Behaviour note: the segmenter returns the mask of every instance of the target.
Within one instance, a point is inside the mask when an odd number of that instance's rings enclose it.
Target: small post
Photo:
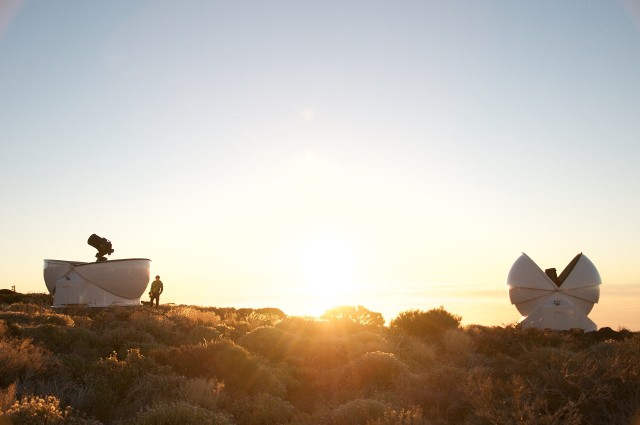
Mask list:
[[[12,291],[15,292],[15,285],[12,285],[11,288]]]

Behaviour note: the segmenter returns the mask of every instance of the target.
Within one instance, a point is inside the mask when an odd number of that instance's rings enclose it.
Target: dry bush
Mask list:
[[[319,333],[319,328],[318,323],[315,319],[299,317],[286,317],[277,323],[275,327],[300,336],[306,336],[310,337]]]
[[[212,378],[222,380],[230,391],[238,392],[246,394],[255,394],[259,392],[265,392],[275,395],[282,395],[285,391],[285,386],[273,374],[245,349],[228,340],[223,340],[192,346],[183,346],[155,352],[154,356],[162,363],[171,366],[175,371],[188,377],[197,377]]]
[[[231,308],[203,308],[204,311],[215,312],[221,319],[221,323],[215,327],[220,332],[223,337],[228,338],[235,341],[247,333],[259,327],[273,326],[287,316],[281,310],[274,308],[263,308],[259,309],[243,308],[239,309]]]
[[[345,338],[341,336],[323,335],[308,339],[306,350],[306,356],[302,359],[305,365],[321,369],[327,369],[339,367],[350,359],[346,346]]]
[[[250,330],[254,329],[258,327],[267,326],[273,326],[281,320],[284,316],[281,312],[279,313],[271,311],[273,309],[263,309],[253,310],[252,308],[250,313],[245,315],[242,321],[247,324]]]
[[[572,400],[578,402],[586,424],[607,423],[629,423],[640,409],[640,387],[638,383],[640,375],[640,339],[637,335],[631,339],[623,341],[604,341],[578,353],[569,359],[563,371],[567,382],[574,390],[574,396]]]
[[[389,344],[383,337],[377,334],[365,331],[365,332],[355,332],[344,333],[340,332],[336,334],[324,333],[312,336],[308,338],[301,354],[301,358],[304,364],[313,367],[320,369],[335,368],[368,352],[381,351],[385,351],[389,349]]]
[[[445,331],[442,337],[442,345],[445,351],[450,355],[467,357],[473,354],[475,350],[475,345],[473,339],[463,331],[458,329],[450,329]]]
[[[169,404],[176,401],[182,401],[194,406],[202,407],[209,410],[216,411],[221,399],[224,386],[220,381],[198,378],[188,378],[176,375],[162,375],[147,373],[132,383],[123,399],[123,406],[127,406],[124,414],[130,415],[145,409],[163,404]]]
[[[59,311],[59,314],[63,314],[69,317],[74,321],[74,325],[78,327],[84,327],[89,328],[93,326],[94,320],[90,317],[91,307],[77,307],[72,309],[61,309],[55,311]]]
[[[391,322],[389,327],[392,332],[401,333],[428,339],[432,341],[438,341],[444,332],[451,329],[456,329],[460,326],[461,317],[448,312],[442,307],[426,311],[418,310],[410,310],[402,312],[394,319]]]
[[[142,309],[131,314],[130,319],[131,323],[137,328],[145,331],[152,336],[159,342],[169,345],[172,345],[181,340],[182,333],[177,331],[177,326],[175,322],[163,314],[155,314],[149,311],[149,309]]]
[[[278,322],[275,326],[280,329],[282,329],[300,336],[310,337],[327,336],[343,336],[352,334],[358,332],[369,331],[373,328],[368,325],[363,325],[352,320],[319,320],[307,318],[295,317],[288,317]]]
[[[306,348],[306,339],[299,336],[275,327],[259,327],[242,336],[238,341],[239,345],[244,347],[251,352],[261,356],[271,361],[281,361],[291,356],[300,357],[304,352]]]
[[[0,389],[0,415],[5,414],[8,409],[13,405],[16,400],[16,393],[17,393],[16,389],[17,385],[13,383],[9,385],[4,390]]]
[[[388,352],[392,349],[391,345],[383,335],[377,332],[365,331],[361,332],[358,332],[351,335],[345,339],[347,349],[349,353],[349,357],[353,358],[369,352]]]
[[[36,315],[45,314],[51,311],[51,308],[42,305],[31,303],[15,303],[9,305],[5,307],[3,306],[7,311],[19,312],[26,313],[30,315]]]
[[[90,414],[104,421],[109,421],[129,413],[138,406],[131,406],[130,393],[140,381],[144,381],[145,377],[156,375],[172,375],[168,368],[158,365],[152,358],[143,356],[138,349],[130,349],[124,360],[119,360],[116,353],[95,363],[92,368],[84,377],[84,382],[89,391],[86,396],[85,407]],[[156,383],[161,382],[156,379]]]
[[[342,400],[347,398],[356,396],[361,397],[392,388],[399,380],[403,380],[407,378],[409,374],[409,370],[405,364],[391,353],[377,352],[369,352],[351,361],[342,368],[340,375],[335,384],[334,394]]]
[[[359,306],[340,306],[328,310],[323,314],[322,318],[331,321],[350,321],[360,325],[376,327],[380,327],[384,325],[385,321],[381,313],[371,311],[365,307],[357,305]]]
[[[568,364],[575,355],[573,352],[562,348],[550,347],[542,347],[529,350],[525,352],[517,358],[519,366],[517,371],[517,375],[522,376],[526,381],[527,385],[535,389],[547,399],[551,408],[556,408],[570,400],[577,399],[580,395],[580,389],[572,385],[568,379],[568,375],[566,369]]]
[[[98,348],[100,339],[97,334],[93,330],[81,327],[69,327],[51,324],[42,324],[33,327],[23,328],[20,333],[25,337],[30,338],[43,345],[49,350],[54,353],[71,353],[75,352],[81,355],[92,358],[99,356],[99,352]]]
[[[88,419],[81,414],[76,412],[69,407],[61,409],[59,400],[53,396],[39,397],[41,396],[28,396],[23,398],[19,401],[15,401],[13,405],[7,409],[4,415],[0,415],[0,423],[5,416],[9,424],[32,425],[101,425],[99,421]]]
[[[477,417],[491,420],[497,423],[518,422],[528,424],[545,424],[563,423],[578,424],[630,423],[640,408],[640,389],[637,384],[640,374],[639,343],[633,339],[622,341],[603,341],[583,350],[575,351],[568,347],[578,347],[581,343],[558,345],[558,340],[567,336],[550,335],[548,341],[542,341],[541,346],[529,349],[521,344],[518,350],[522,353],[511,359],[508,374],[503,371],[504,360],[489,363],[481,369],[473,369],[467,387],[467,397]],[[533,333],[535,338],[544,339],[544,332]]]
[[[0,387],[5,387],[17,380],[31,379],[44,372],[48,367],[53,366],[56,362],[50,357],[50,353],[44,348],[38,345],[34,345],[31,339],[2,338],[0,341]]]
[[[558,347],[569,350],[580,347],[581,334],[575,334],[571,332],[562,332],[532,328],[526,329],[516,325],[511,325],[504,327],[487,327],[476,325],[466,326],[466,332],[474,341],[478,353],[494,356],[497,354],[504,355],[515,358],[525,352],[535,348],[546,347]]]
[[[254,315],[258,315],[264,318],[270,318],[271,321],[278,321],[285,318],[286,314],[277,308],[260,308],[256,309],[250,308],[241,308],[237,309],[232,307],[208,307],[204,310],[216,312],[225,322],[243,321],[248,317]],[[263,323],[262,326],[272,325],[276,322],[271,323]]]
[[[260,393],[254,396],[236,398],[229,404],[228,409],[234,416],[238,424],[245,425],[267,425],[288,423],[293,416],[294,408],[289,402],[275,396],[265,393]]]
[[[8,332],[16,334],[19,333],[21,327],[31,325],[34,320],[28,313],[22,312],[9,311],[5,309],[0,310],[0,319],[6,324]]]
[[[140,348],[143,346],[150,347],[158,345],[157,341],[147,331],[138,328],[131,323],[127,322],[115,322],[113,326],[103,331],[100,336],[100,341],[103,351],[108,352],[116,352],[120,354],[125,353],[127,350]]]
[[[420,407],[413,407],[409,408],[403,408],[396,410],[388,410],[384,412],[383,416],[377,419],[368,421],[366,425],[429,425],[432,423],[424,418],[422,410]]]
[[[133,418],[124,422],[127,425],[233,425],[234,423],[229,416],[221,412],[213,411],[197,406],[192,405],[184,401],[177,401],[172,403],[162,404],[147,408],[141,411]]]
[[[406,379],[399,382],[397,393],[398,398],[408,405],[421,407],[426,418],[433,420],[450,416],[453,423],[461,423],[465,413],[465,383],[468,373],[466,369],[444,365],[432,368],[423,373],[411,375]]]
[[[197,325],[188,330],[183,336],[182,343],[185,344],[194,344],[204,342],[219,340],[221,339],[221,333],[215,328],[204,326]]]
[[[45,293],[27,293],[25,294],[16,292],[6,289],[0,289],[0,303],[5,304],[27,304],[44,307],[43,308],[52,306],[53,299],[52,295]]]
[[[154,338],[154,340],[165,345],[194,344],[219,338],[220,334],[215,327],[220,326],[220,318],[213,312],[193,307],[180,306],[168,310],[166,314],[158,312],[154,309],[141,309],[131,314],[130,321],[137,328],[145,331]]]
[[[555,408],[550,406],[543,390],[532,386],[521,377],[517,375],[512,376],[510,380],[506,381],[495,379],[488,370],[477,369],[470,374],[467,387],[468,399],[472,407],[470,415],[473,422],[485,422],[495,424],[516,423],[526,425],[553,425],[557,424],[578,425],[585,423],[576,403],[569,401]],[[595,423],[620,423],[607,421]]]
[[[401,425],[518,423],[527,424],[571,424],[632,423],[640,409],[640,338],[629,332],[557,332],[523,329],[517,326],[497,327],[468,326],[462,331],[456,319],[430,334],[423,322],[428,315],[418,310],[407,322],[395,322],[393,329],[363,325],[346,319],[324,321],[285,317],[276,312],[247,309],[164,308],[157,312],[146,309],[70,309],[52,311],[37,305],[0,306],[0,408],[6,410],[25,399],[22,412],[34,412],[42,406],[62,415],[66,404],[111,424],[234,423],[229,413],[236,414],[237,424],[332,424]],[[53,395],[50,402],[43,396],[33,402],[20,396]],[[67,422],[84,420],[74,414],[63,419]],[[451,315],[442,309],[439,313],[444,320]],[[119,353],[106,357],[114,348]],[[237,339],[220,337],[219,332]]]
[[[23,308],[15,308],[16,305],[12,305],[7,309],[0,312],[0,320],[4,320],[9,325],[13,325],[18,329],[29,328],[42,325],[70,327],[74,326],[74,321],[70,316],[55,313],[49,310],[39,307],[35,307],[31,305],[19,305]]]
[[[321,334],[299,335],[282,329],[278,327],[262,327],[253,330],[239,339],[238,343],[251,351],[271,361],[281,361],[286,360],[292,363],[321,368],[334,367],[344,362],[357,357],[367,352],[389,350],[389,343],[381,335],[370,332],[362,332],[344,335],[333,335]]]
[[[394,351],[405,363],[413,369],[420,371],[426,368],[434,367],[437,355],[435,350],[432,344],[426,342],[422,339],[408,336],[402,336],[398,342]]]
[[[152,373],[148,373],[141,376],[137,379],[133,379],[126,391],[126,393],[121,395],[121,403],[120,407],[123,411],[122,416],[130,416],[141,410],[162,404],[167,404],[179,400],[186,401],[181,392],[182,385],[190,379],[182,376],[174,375],[165,375]]]
[[[356,399],[347,402],[339,406],[328,414],[326,421],[327,424],[336,425],[364,425],[383,418],[385,413],[390,410],[388,405],[381,401],[370,399]]]
[[[221,322],[221,317],[214,312],[191,306],[180,306],[178,307],[173,307],[167,312],[167,316],[178,324],[183,327],[189,327],[197,325],[211,326],[213,327],[219,325]]]
[[[224,384],[218,380],[199,378],[192,378],[187,380],[180,385],[179,392],[181,398],[191,404],[211,410],[217,410],[222,399],[224,388]]]

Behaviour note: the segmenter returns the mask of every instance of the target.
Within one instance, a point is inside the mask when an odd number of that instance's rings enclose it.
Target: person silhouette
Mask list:
[[[151,288],[149,293],[150,299],[150,306],[153,307],[154,299],[156,302],[156,308],[158,308],[160,295],[163,291],[163,283],[160,279],[160,275],[157,275],[151,285]]]

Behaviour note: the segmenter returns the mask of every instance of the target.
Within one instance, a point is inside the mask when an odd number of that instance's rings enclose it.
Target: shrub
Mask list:
[[[51,425],[100,425],[99,421],[88,419],[77,413],[69,407],[61,410],[59,400],[53,396],[39,397],[41,396],[27,396],[14,403],[4,414],[0,416],[0,422],[3,416],[9,419],[9,422],[17,425],[40,425],[44,424]]]
[[[261,393],[254,396],[236,398],[229,407],[229,409],[239,423],[243,425],[264,425],[281,424],[289,422],[293,416],[294,408],[290,403],[278,397],[265,393]]]
[[[0,320],[4,320],[11,328],[15,335],[21,335],[24,330],[28,330],[40,326],[74,327],[74,322],[72,318],[68,316],[54,313],[48,310],[28,304],[29,305],[19,305],[12,305],[0,312]]]
[[[5,413],[12,406],[16,400],[16,384],[12,383],[4,390],[0,389],[0,416]]]
[[[100,343],[104,347],[103,350],[110,352],[115,352],[123,355],[127,350],[140,348],[143,345],[152,346],[157,344],[156,340],[149,333],[142,329],[137,328],[128,322],[120,322],[101,333]]]
[[[367,422],[367,425],[429,425],[432,423],[424,418],[422,410],[419,406],[406,409],[402,408],[397,410],[388,410],[384,412],[383,416],[377,419]]]
[[[173,403],[163,404],[147,408],[138,413],[134,418],[125,422],[128,425],[233,425],[233,421],[226,415],[221,412],[216,412],[208,410],[204,408],[192,405],[184,401],[178,401]]]
[[[176,401],[184,401],[191,405],[197,406],[213,411],[218,410],[218,406],[224,386],[220,381],[198,378],[188,378],[176,375],[162,375],[154,373],[147,373],[134,381],[123,398],[123,406],[126,406],[126,413],[131,414],[147,408]]]
[[[548,404],[544,391],[529,384],[522,377],[515,375],[508,381],[497,380],[485,371],[477,371],[469,376],[471,384],[468,388],[468,398],[472,406],[471,412],[474,417],[474,422],[507,423],[516,423],[526,425],[552,425],[559,424],[578,425],[586,423],[627,423],[622,421],[597,420],[593,422],[584,420],[578,408],[578,404],[573,402],[563,403],[554,408]]]
[[[195,346],[185,346],[154,353],[158,361],[168,364],[176,371],[188,377],[199,377],[221,379],[230,391],[252,394],[263,391],[276,395],[281,395],[285,390],[284,385],[280,382],[245,349],[228,340],[222,340]]]
[[[251,330],[263,326],[273,326],[286,316],[279,309],[266,308],[262,309],[239,309],[239,321],[246,323],[250,331]]]
[[[462,317],[451,314],[441,307],[427,311],[417,310],[411,310],[402,312],[394,319],[390,322],[390,329],[395,332],[403,333],[432,340],[439,340],[444,332],[451,329],[458,329]]]
[[[346,348],[345,337],[340,336],[322,335],[314,338],[310,338],[307,345],[304,359],[304,363],[314,368],[322,369],[335,368],[349,360],[349,354]]]
[[[263,308],[259,309],[243,308],[239,309],[231,308],[207,308],[204,310],[216,312],[224,322],[216,327],[221,333],[225,337],[236,340],[256,328],[266,326],[273,326],[287,316],[281,310],[274,308]]]
[[[389,343],[386,338],[379,333],[375,333],[370,331],[366,331],[362,332],[358,332],[345,337],[345,347],[349,354],[349,358],[355,358],[365,353],[381,351],[388,352],[393,348]]]
[[[309,337],[317,335],[321,333],[318,321],[313,319],[298,317],[288,317],[275,324],[276,328],[292,333],[299,336],[305,336]]]
[[[181,392],[182,385],[189,379],[182,376],[174,375],[162,375],[154,373],[146,373],[139,378],[132,381],[130,386],[126,390],[120,397],[121,403],[122,416],[131,415],[141,410],[163,404],[169,403],[180,400],[187,401]]]
[[[355,399],[339,406],[329,414],[329,423],[333,425],[365,425],[370,422],[380,419],[388,409],[387,405],[381,401],[368,399]]]
[[[385,321],[381,313],[373,312],[362,306],[340,306],[327,310],[321,318],[329,320],[340,320],[351,321],[358,324],[366,326],[383,326]]]
[[[287,400],[294,404],[297,409],[301,409],[305,411],[311,411],[324,402],[326,393],[331,395],[332,391],[326,383],[330,372],[309,367],[302,365],[295,366],[288,366],[284,371],[288,376],[284,377],[283,381],[285,382],[287,391]]]
[[[383,389],[388,389],[399,379],[408,376],[408,368],[404,363],[396,358],[393,354],[381,352],[369,352],[343,366],[342,374],[336,384],[336,394],[344,393],[344,397],[351,397],[355,394],[360,395],[367,395]]]
[[[0,289],[0,303],[5,304],[27,304],[45,307],[51,306],[53,299],[52,295],[43,293],[31,293],[23,294],[7,289]]]
[[[475,350],[474,340],[464,332],[458,329],[448,329],[443,333],[442,340],[442,344],[445,351],[450,354],[466,357],[471,355]]]
[[[185,344],[194,344],[216,340],[221,339],[221,334],[216,328],[205,326],[200,325],[196,325],[183,334],[182,342]]]
[[[352,320],[347,319],[323,320],[318,320],[306,318],[294,317],[289,317],[274,325],[278,328],[295,334],[301,336],[309,337],[324,336],[329,336],[333,337],[349,335],[354,333],[371,330],[373,328],[368,325],[363,325]]]
[[[468,373],[466,369],[443,365],[429,369],[427,372],[409,376],[408,380],[401,382],[405,385],[400,392],[402,397],[411,405],[420,406],[423,410],[426,417],[431,418],[437,418],[445,416],[452,408],[458,408],[461,402],[465,400],[465,383]],[[454,423],[461,423],[462,421],[458,418]]]
[[[403,335],[403,336],[398,343],[395,351],[399,357],[405,361],[407,365],[415,369],[421,370],[425,368],[429,368],[435,366],[436,356],[436,352],[434,348],[430,343],[426,343],[423,339],[409,336],[407,337]]]
[[[640,409],[640,388],[637,384],[640,373],[640,363],[637,356],[640,351],[640,338],[636,336],[631,339],[620,341],[604,341],[568,358],[562,371],[566,384],[573,390],[568,394],[573,396],[566,401],[579,404],[584,419],[583,423],[589,424],[604,423],[630,423]]]
[[[19,312],[25,313],[29,315],[36,315],[45,314],[52,311],[51,309],[42,305],[35,303],[16,303],[8,306],[7,309],[8,311]]]
[[[181,326],[184,327],[191,327],[195,325],[214,326],[221,324],[221,317],[212,311],[208,311],[204,309],[190,306],[180,306],[171,308],[167,314],[167,317],[171,319]]]
[[[211,410],[216,410],[220,402],[224,388],[224,384],[218,380],[199,378],[190,378],[181,384],[179,390],[180,398],[191,404]]]
[[[316,424],[416,425],[456,423],[477,424],[499,423],[593,425],[604,423],[636,423],[640,410],[640,336],[629,331],[604,328],[596,332],[525,329],[518,326],[488,327],[473,325],[460,330],[459,319],[443,310],[402,312],[389,328],[361,324],[347,316],[316,320],[284,316],[276,311],[247,309],[181,308],[165,307],[159,310],[128,308],[52,310],[35,304],[0,305],[0,424],[42,423],[83,424],[98,423],[79,416],[79,410],[107,423],[126,425],[147,424],[234,423],[233,413],[240,425],[287,423],[291,425]]]
[[[0,387],[5,387],[17,380],[23,380],[27,377],[33,376],[43,372],[47,367],[56,362],[50,356],[49,352],[38,345],[34,345],[31,339],[13,339],[2,338],[0,341]]]
[[[163,314],[154,314],[154,312],[148,309],[141,309],[131,314],[130,319],[131,323],[137,328],[145,331],[155,339],[158,341],[168,345],[173,345],[180,342],[182,339],[182,333],[177,330],[178,327],[176,323],[167,316]]]
[[[271,361],[281,361],[290,356],[300,356],[304,350],[305,346],[305,339],[291,333],[275,327],[259,327],[242,336],[238,341],[239,344],[249,350],[250,352],[255,353]]]
[[[76,352],[84,356],[95,358],[99,357],[99,352],[97,348],[99,341],[97,334],[90,329],[79,327],[69,327],[46,323],[31,327],[22,329],[21,335],[32,339],[43,345],[48,349],[54,353],[67,353]]]
[[[131,413],[132,407],[130,402],[125,402],[131,391],[135,389],[137,384],[146,377],[154,375],[167,375],[171,372],[165,367],[159,366],[152,358],[141,355],[138,349],[130,349],[124,360],[119,360],[116,353],[97,362],[92,369],[84,378],[86,387],[90,389],[90,393],[86,397],[86,407],[90,413],[102,420],[109,420]],[[137,410],[135,403],[132,408]]]

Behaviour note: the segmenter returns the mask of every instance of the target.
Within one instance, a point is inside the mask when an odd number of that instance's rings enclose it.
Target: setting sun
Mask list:
[[[299,263],[308,291],[311,296],[339,302],[341,298],[351,292],[354,285],[353,281],[355,264],[353,251],[346,242],[328,231],[311,239],[302,248],[299,253]]]

